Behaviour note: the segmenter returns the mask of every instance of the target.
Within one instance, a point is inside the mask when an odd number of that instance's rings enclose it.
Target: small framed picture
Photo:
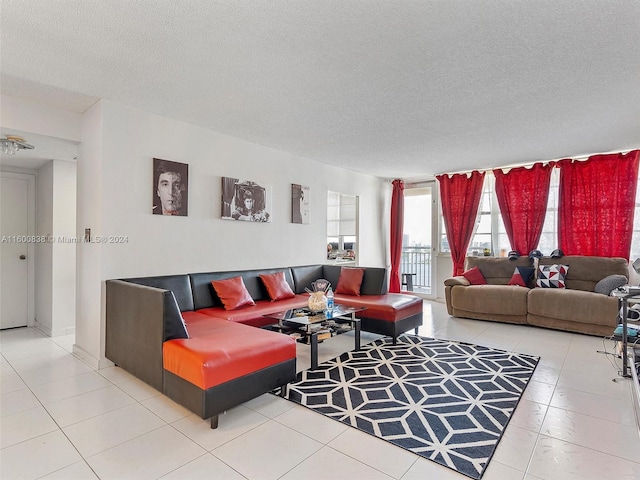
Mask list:
[[[181,216],[187,216],[188,212],[188,164],[153,158],[153,204],[152,213],[156,215]]]
[[[309,192],[311,187],[298,184],[292,184],[291,196],[292,208],[292,223],[301,224],[308,224],[309,222],[310,197]]]
[[[252,181],[244,180],[228,177],[222,177],[222,190],[221,215],[223,219],[266,223],[271,222],[271,187],[267,185],[262,185]]]

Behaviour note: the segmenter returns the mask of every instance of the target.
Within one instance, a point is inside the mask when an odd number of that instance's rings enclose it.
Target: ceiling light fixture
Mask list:
[[[34,146],[27,143],[24,138],[18,136],[12,135],[6,135],[6,137],[0,139],[0,143],[2,147],[2,153],[6,155],[15,155],[19,150],[26,149],[34,149]]]

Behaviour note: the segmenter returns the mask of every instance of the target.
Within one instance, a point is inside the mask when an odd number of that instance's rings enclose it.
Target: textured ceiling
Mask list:
[[[0,88],[4,94],[33,99],[81,112],[101,97],[311,159],[383,177],[421,178],[439,173],[509,165],[640,147],[640,2],[603,0],[446,0],[288,0],[210,1],[206,0],[1,0]]]

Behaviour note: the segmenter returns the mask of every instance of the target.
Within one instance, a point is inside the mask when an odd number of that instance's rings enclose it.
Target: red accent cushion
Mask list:
[[[233,310],[248,305],[256,305],[246,288],[241,276],[231,278],[222,280],[214,280],[211,283],[216,293],[220,299],[226,311],[227,310]]]
[[[224,320],[211,319],[203,323],[202,337],[197,334],[192,338],[181,341],[171,340],[163,343],[163,363],[164,369],[205,390],[268,367],[296,358],[296,342],[289,336]]]
[[[362,268],[342,267],[335,293],[360,296],[360,289],[364,274],[364,269]]]
[[[284,271],[282,271],[272,274],[261,274],[259,275],[265,286],[268,294],[272,301],[280,300],[295,297],[295,293],[291,289],[285,278]]]
[[[469,281],[471,285],[480,285],[487,284],[486,280],[482,273],[478,267],[474,267],[464,272],[463,271],[463,276]]]

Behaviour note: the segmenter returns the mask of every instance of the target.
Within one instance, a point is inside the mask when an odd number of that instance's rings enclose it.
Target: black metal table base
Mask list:
[[[314,332],[310,334],[310,343],[311,365],[311,369],[314,370],[318,368],[318,332]],[[360,319],[353,318],[347,320],[352,323],[354,332],[354,341],[355,351],[359,351],[361,347],[361,324]]]

